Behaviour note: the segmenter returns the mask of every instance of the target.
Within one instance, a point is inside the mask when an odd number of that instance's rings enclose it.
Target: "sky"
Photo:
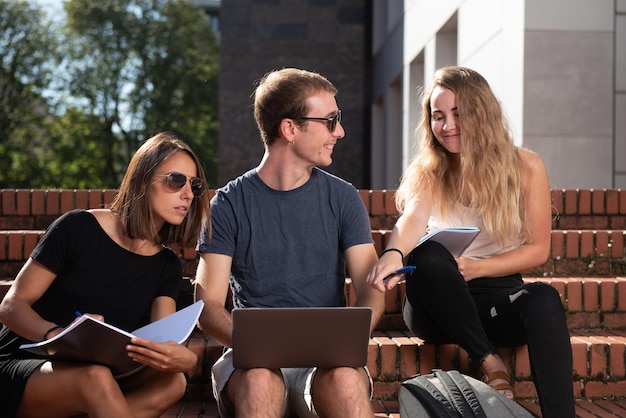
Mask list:
[[[56,11],[63,10],[62,4],[64,0],[29,0],[30,3],[38,4],[42,6],[46,11]]]

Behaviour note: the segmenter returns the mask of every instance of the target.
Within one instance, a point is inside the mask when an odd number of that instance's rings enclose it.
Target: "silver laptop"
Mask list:
[[[233,334],[233,367],[242,369],[253,368],[312,367],[328,368],[341,367],[364,367],[367,361],[372,309],[367,307],[325,307],[305,308],[237,308],[232,310]]]

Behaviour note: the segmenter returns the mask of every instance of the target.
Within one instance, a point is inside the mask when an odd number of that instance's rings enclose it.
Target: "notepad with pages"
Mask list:
[[[22,344],[20,348],[38,355],[61,360],[100,364],[108,366],[116,377],[128,375],[143,366],[129,358],[125,347],[133,336],[153,340],[159,342],[173,341],[181,343],[188,338],[195,327],[204,304],[199,301],[170,315],[131,332],[126,331],[86,315],[83,315],[67,327],[60,333],[49,339],[38,343]]]

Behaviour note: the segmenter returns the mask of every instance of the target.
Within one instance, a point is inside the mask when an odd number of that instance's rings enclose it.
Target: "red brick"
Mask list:
[[[582,329],[597,328],[601,326],[601,322],[599,314],[596,312],[591,313],[577,312],[569,312],[567,315],[567,322],[569,329]]]
[[[626,329],[626,313],[622,312],[615,313],[605,313],[603,317],[603,328],[608,329]]]
[[[572,337],[572,344],[573,366],[574,375],[584,377],[588,376],[587,364],[587,354],[591,344],[579,337]]]
[[[435,362],[436,354],[436,346],[432,344],[427,344],[420,346],[419,353],[419,372],[422,374],[427,374],[431,372],[433,368],[437,367]]]
[[[611,342],[609,347],[610,353],[610,365],[609,374],[612,379],[619,378],[623,378],[626,374],[626,368],[624,356],[626,347],[623,340],[621,341],[612,337],[608,337]]]
[[[626,257],[625,249],[626,231],[613,231],[610,236],[611,246],[611,258],[615,258],[617,259]]]
[[[104,195],[104,201],[105,207],[108,207],[113,201],[117,193],[117,190],[105,190]]]
[[[524,345],[517,348],[515,358],[515,379],[522,379],[526,378],[531,377],[531,371],[529,359],[528,346]]]
[[[369,196],[370,192],[369,190],[361,189],[358,190],[359,195],[361,198],[368,214],[370,213],[370,200]]]
[[[597,281],[589,280],[584,280],[583,287],[583,305],[584,311],[589,312],[594,312],[598,310],[599,306],[599,284]]]
[[[602,258],[609,257],[610,253],[609,252],[609,232],[605,230],[600,231],[596,231],[595,236],[595,256]]]
[[[374,381],[374,398],[376,399],[380,398],[384,398],[388,399],[397,396],[398,391],[400,386],[400,382],[380,382]]]
[[[31,208],[30,212],[34,215],[41,215],[45,214],[45,191],[40,189],[32,190],[31,197]]]
[[[397,367],[396,366],[398,359],[398,348],[396,344],[389,338],[385,338],[380,348],[380,355],[378,362],[380,365],[380,377],[387,379],[396,379],[398,375]]]
[[[11,189],[4,189],[0,191],[1,195],[1,206],[3,215],[15,215],[17,212],[15,193],[15,190]]]
[[[456,362],[458,350],[457,346],[453,344],[443,344],[439,346],[439,362],[438,366],[443,369],[446,370],[458,369]]]
[[[569,311],[583,311],[582,283],[578,281],[568,281],[566,289],[567,295],[567,307]]]
[[[371,338],[368,347],[368,355],[367,366],[369,371],[373,378],[380,376],[378,365],[377,363],[380,351],[380,347],[381,343],[379,341],[378,337],[373,337],[375,338]]]
[[[566,251],[566,255],[565,253],[566,258],[578,258],[580,253],[579,254],[580,249],[579,245],[580,241],[579,239],[580,235],[580,231],[566,231],[565,233]]]
[[[0,260],[4,260],[8,259],[8,232],[6,231],[0,231]]]
[[[537,394],[535,386],[532,381],[522,381],[520,382],[514,382],[514,386],[516,397],[523,398],[537,398]]]
[[[565,257],[565,250],[564,244],[565,234],[561,231],[551,231],[551,258],[554,259]]]
[[[16,192],[16,209],[17,215],[25,216],[31,214],[30,196],[30,189],[18,189]]]
[[[385,215],[385,211],[384,198],[383,192],[380,190],[372,190],[370,196],[371,200],[371,204],[370,215]]]
[[[24,259],[25,259],[31,254],[40,238],[38,234],[32,233],[28,233],[24,234],[24,247],[23,251]]]
[[[56,190],[48,190],[46,193],[46,215],[52,215],[57,216],[61,213],[60,210],[60,191]]]
[[[103,208],[104,207],[103,198],[103,191],[101,190],[88,190],[87,201],[88,199],[88,208],[91,209]]]
[[[76,207],[75,194],[74,190],[60,190],[61,207],[60,205],[61,214],[68,212]]]
[[[89,209],[91,208],[89,204],[89,194],[88,190],[82,189],[78,190],[74,190],[74,208],[83,209]]]
[[[589,351],[590,357],[590,376],[608,376],[608,365],[609,345],[605,343],[599,342],[596,338]]]
[[[562,213],[567,214],[575,214],[579,213],[578,210],[578,191],[570,189],[571,190],[565,190],[564,209]]]
[[[580,257],[593,257],[595,254],[595,243],[594,245],[595,231],[581,231],[579,237],[580,235]]]
[[[614,215],[619,214],[619,191],[614,189],[605,191],[606,209],[606,214]]]
[[[621,190],[619,193],[619,213],[622,214],[626,214],[626,190]]]
[[[23,234],[19,233],[13,233],[8,235],[8,259],[11,260],[20,260],[20,261],[24,259],[23,248]]]
[[[384,238],[385,232],[378,230],[376,231],[372,231],[372,237],[374,241],[374,245],[377,251],[377,254],[380,256],[384,247]]]
[[[626,381],[612,382],[606,382],[590,381],[584,384],[584,394],[586,397],[601,398],[618,397],[622,397],[626,391]]]
[[[563,213],[563,205],[564,193],[562,189],[552,189],[551,191],[552,213],[553,217],[558,216]]]
[[[464,350],[459,350],[458,357],[459,369],[461,370],[465,370],[469,371],[471,362],[470,359],[469,354]]]
[[[617,303],[618,311],[626,311],[626,282],[624,281],[619,281],[617,285],[618,291],[618,298]]]
[[[592,213],[597,214],[602,214],[606,213],[605,202],[605,190],[594,190],[591,192],[592,198],[591,196],[592,202]]]
[[[399,375],[401,379],[405,379],[413,375],[417,374],[417,369],[418,357],[417,353],[418,349],[418,345],[411,342],[410,338],[403,337],[398,338],[401,345],[400,348],[400,352]]]
[[[577,215],[584,215],[591,214],[591,190],[586,189],[578,190],[578,206]]]
[[[617,280],[613,279],[608,279],[600,281],[600,311],[614,311],[616,307],[617,299]]]
[[[388,216],[395,216],[398,214],[395,203],[395,190],[387,190],[384,192],[385,196],[385,214]]]

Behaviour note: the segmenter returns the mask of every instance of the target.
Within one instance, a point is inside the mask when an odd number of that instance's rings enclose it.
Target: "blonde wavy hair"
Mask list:
[[[529,238],[529,232],[526,225],[521,179],[523,167],[500,104],[486,80],[477,72],[463,67],[444,67],[437,71],[432,85],[421,93],[422,118],[418,127],[418,152],[404,174],[396,195],[396,206],[401,214],[408,200],[419,197],[417,192],[427,186],[431,188],[434,207],[440,208],[443,216],[462,205],[471,208],[482,218],[487,233],[498,245],[505,245]],[[447,88],[455,94],[461,134],[461,154],[450,153],[438,142],[431,128],[431,96],[435,87]]]

